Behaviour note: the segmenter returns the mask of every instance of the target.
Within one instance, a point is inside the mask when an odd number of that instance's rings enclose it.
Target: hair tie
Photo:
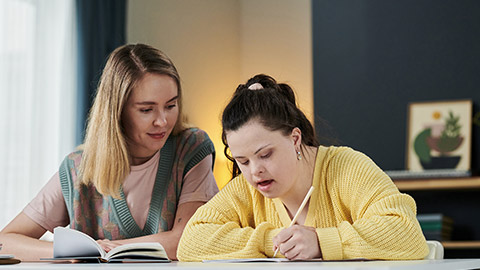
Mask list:
[[[255,83],[251,85],[247,88],[250,90],[258,90],[263,89],[263,86],[259,83]]]

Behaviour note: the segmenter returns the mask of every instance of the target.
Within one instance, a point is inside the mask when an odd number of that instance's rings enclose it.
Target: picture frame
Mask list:
[[[471,167],[472,111],[472,100],[453,100],[451,101],[411,102],[408,107],[408,130],[407,135],[406,166],[408,171],[443,170],[453,170],[470,171]]]

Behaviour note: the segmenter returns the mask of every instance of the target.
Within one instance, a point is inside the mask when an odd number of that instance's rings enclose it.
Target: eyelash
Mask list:
[[[240,164],[245,166],[248,165],[249,162],[247,161],[245,162],[240,162]]]
[[[273,152],[269,152],[265,155],[259,157],[262,159],[265,159],[270,157],[272,153]],[[238,162],[242,165],[245,166],[249,164],[249,161],[244,161],[246,162]]]
[[[271,156],[272,152],[269,152],[265,155],[261,156],[262,159],[265,159]]]
[[[176,107],[177,106],[176,102],[175,104],[167,105],[166,108],[170,110]],[[140,112],[145,113],[147,113],[153,110],[154,109],[148,108],[150,109],[140,109]]]

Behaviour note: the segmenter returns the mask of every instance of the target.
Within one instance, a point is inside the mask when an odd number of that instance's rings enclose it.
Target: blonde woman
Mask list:
[[[53,243],[38,240],[47,230],[51,231],[58,226],[67,226],[85,232],[97,240],[106,251],[118,245],[134,242],[160,242],[165,248],[170,259],[176,259],[176,249],[185,225],[196,209],[210,199],[218,190],[212,172],[214,156],[214,147],[207,134],[199,129],[186,127],[181,112],[181,88],[179,75],[171,60],[159,50],[143,44],[118,47],[109,57],[101,78],[94,103],[90,113],[85,141],[80,150],[67,156],[57,172],[26,208],[0,232],[0,241],[3,245],[2,253],[10,253],[23,260],[36,260],[43,257],[53,257]]]

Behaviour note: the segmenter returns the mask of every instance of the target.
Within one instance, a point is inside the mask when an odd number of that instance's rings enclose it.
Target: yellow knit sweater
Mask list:
[[[416,219],[416,204],[410,196],[400,193],[389,177],[365,155],[346,147],[320,147],[317,152],[313,184],[315,188],[310,200],[305,226],[315,226],[323,258],[327,260],[358,258],[396,260],[421,259],[428,254],[428,248],[420,227]],[[241,175],[231,181],[210,201],[198,209],[185,228],[178,247],[177,255],[180,261],[196,261],[217,259],[273,257],[272,238],[292,222],[280,199],[270,199],[263,196],[256,190]]]

